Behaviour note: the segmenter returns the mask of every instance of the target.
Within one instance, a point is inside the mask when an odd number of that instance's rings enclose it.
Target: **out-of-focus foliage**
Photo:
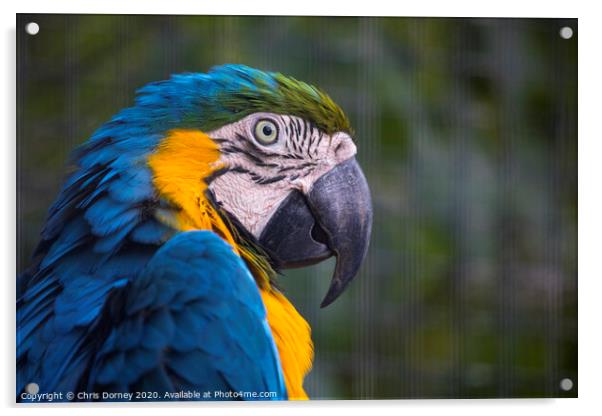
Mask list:
[[[560,380],[567,377],[576,382],[577,361],[576,132],[577,41],[561,39],[557,31],[567,24],[577,33],[576,20],[365,18],[20,15],[18,30],[31,20],[40,24],[38,36],[18,35],[18,268],[27,267],[47,210],[59,189],[69,152],[119,109],[132,103],[135,90],[145,84],[183,71],[205,71],[215,64],[238,63],[283,72],[324,88],[344,109],[353,123],[361,162],[370,183],[375,205],[375,220],[370,253],[359,277],[333,306],[320,311],[318,305],[327,288],[334,261],[303,270],[287,271],[280,283],[313,327],[316,351],[315,366],[305,385],[313,398],[392,398],[576,396],[576,385],[570,393],[560,390]]]

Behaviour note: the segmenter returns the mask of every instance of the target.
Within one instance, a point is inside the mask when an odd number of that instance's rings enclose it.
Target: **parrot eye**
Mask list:
[[[278,130],[277,125],[273,122],[269,120],[264,119],[256,123],[254,134],[255,132],[255,137],[261,144],[268,145],[275,143],[278,137]]]

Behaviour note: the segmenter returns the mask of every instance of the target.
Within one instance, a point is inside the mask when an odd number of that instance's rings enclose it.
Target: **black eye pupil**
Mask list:
[[[272,134],[272,127],[268,125],[267,125],[263,127],[262,131],[264,135],[269,136]]]

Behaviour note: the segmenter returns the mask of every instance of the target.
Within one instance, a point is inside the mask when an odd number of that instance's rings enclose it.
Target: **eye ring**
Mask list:
[[[278,125],[273,121],[269,119],[260,119],[255,125],[254,132],[254,136],[256,140],[260,143],[264,145],[270,145],[275,143],[278,139],[279,133],[278,129]]]

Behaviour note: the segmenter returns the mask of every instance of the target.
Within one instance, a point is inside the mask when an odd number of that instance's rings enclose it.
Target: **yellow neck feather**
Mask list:
[[[310,335],[310,327],[293,306],[280,292],[270,286],[268,276],[256,265],[260,262],[255,253],[238,243],[233,233],[206,196],[207,185],[205,179],[217,170],[224,167],[219,160],[220,155],[218,146],[203,132],[192,130],[171,130],[149,158],[148,163],[153,173],[153,183],[161,196],[179,209],[173,213],[158,212],[157,216],[160,220],[182,231],[197,230],[212,230],[230,244],[236,252],[247,262],[258,281],[263,301],[267,311],[267,316],[279,353],[289,398],[299,400],[308,398],[302,386],[303,379],[311,367],[313,358],[313,346]]]

